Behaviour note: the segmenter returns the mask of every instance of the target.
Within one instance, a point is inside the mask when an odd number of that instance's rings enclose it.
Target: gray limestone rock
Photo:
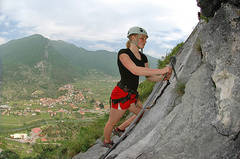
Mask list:
[[[203,30],[200,35],[202,43],[202,48],[203,52],[206,56],[206,61],[214,67],[214,71],[212,77],[216,87],[216,91],[215,95],[218,108],[217,118],[213,123],[219,133],[228,136],[232,138],[236,138],[240,130],[240,119],[238,115],[240,112],[240,101],[239,91],[240,85],[239,81],[240,73],[240,62],[239,64],[240,56],[240,25],[240,20],[236,22],[233,20],[240,16],[238,13],[240,8],[227,4],[220,9],[218,11],[216,15]]]
[[[216,11],[220,8],[222,3],[228,3],[234,5],[238,7],[240,7],[240,1],[238,0],[197,0],[197,5],[201,8],[201,12],[203,16],[208,17],[213,17]]]
[[[185,88],[185,94],[182,96],[176,93],[178,80],[174,79],[170,80],[171,84],[166,89],[153,108],[147,111],[128,137],[123,142],[119,144],[117,148],[111,152],[109,156],[117,156],[108,158],[123,159],[240,159],[240,139],[239,135],[240,131],[240,72],[240,9],[235,5],[225,3],[221,8],[217,10],[214,17],[207,23],[200,21],[192,33],[186,41],[181,51],[177,56],[176,69],[180,82],[186,83]],[[74,157],[74,159],[96,159],[106,151],[98,143],[85,153],[82,153]]]
[[[208,17],[213,17],[216,11],[220,8],[222,0],[197,0],[197,3],[200,8],[201,8],[201,12],[203,16]]]

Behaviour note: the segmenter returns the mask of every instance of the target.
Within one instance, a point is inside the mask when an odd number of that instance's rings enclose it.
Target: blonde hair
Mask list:
[[[126,48],[130,48],[130,43],[131,43],[129,39],[126,44]]]
[[[126,48],[130,48],[131,42],[132,37],[138,34],[133,34],[128,37],[128,41],[126,43]]]

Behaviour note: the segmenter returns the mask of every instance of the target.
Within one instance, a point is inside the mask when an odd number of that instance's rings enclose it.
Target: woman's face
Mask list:
[[[138,35],[138,45],[140,48],[144,48],[145,44],[146,44],[147,40],[148,37],[145,35]]]
[[[146,35],[140,34],[139,35],[135,35],[133,36],[133,40],[137,42],[137,43],[140,48],[144,48],[145,44],[146,44],[147,40],[148,37]]]

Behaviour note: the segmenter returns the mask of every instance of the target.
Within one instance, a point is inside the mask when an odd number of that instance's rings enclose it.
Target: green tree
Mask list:
[[[14,152],[13,152],[9,150],[5,150],[1,152],[0,155],[0,159],[20,159],[19,155]]]

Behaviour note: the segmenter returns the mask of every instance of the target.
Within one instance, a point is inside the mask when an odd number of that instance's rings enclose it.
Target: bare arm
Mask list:
[[[121,62],[129,71],[135,75],[140,76],[146,76],[161,75],[166,73],[169,72],[169,68],[159,69],[152,69],[148,67],[140,67],[135,65],[135,64],[130,58],[127,54],[121,54],[119,57],[119,58]]]
[[[150,76],[146,76],[146,79],[150,81],[155,82],[161,81],[164,77],[164,75],[154,75]],[[145,67],[149,68],[149,67],[148,63],[145,63]]]

